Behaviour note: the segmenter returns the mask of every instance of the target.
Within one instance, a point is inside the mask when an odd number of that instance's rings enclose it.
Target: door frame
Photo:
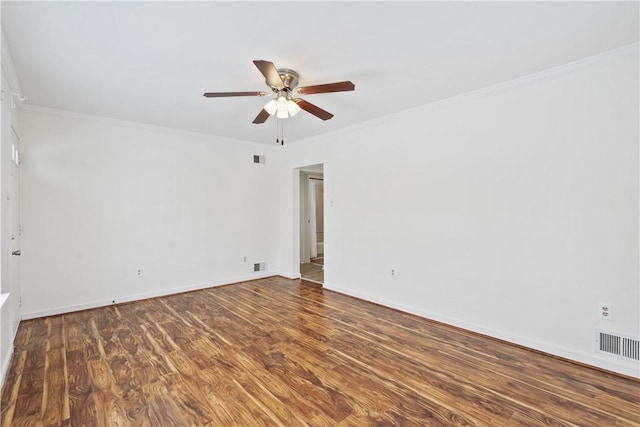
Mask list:
[[[9,231],[10,235],[9,252],[9,260],[8,264],[9,270],[8,278],[10,282],[13,304],[18,307],[15,311],[16,315],[13,325],[16,329],[21,317],[22,298],[21,279],[21,255],[14,255],[15,252],[21,253],[21,237],[22,233],[21,218],[21,199],[20,176],[20,165],[22,160],[21,139],[17,127],[12,120],[10,126],[10,142],[12,154],[11,161],[11,166],[9,174],[9,208],[8,212],[9,218]]]
[[[324,172],[324,163],[319,163],[300,167],[293,169],[293,173],[294,183],[293,187],[294,229],[293,256],[295,265],[293,270],[300,278],[300,263],[305,262],[310,262],[308,245],[309,241],[306,223],[307,211],[307,205],[306,201],[307,197],[308,180],[311,176],[325,179]],[[323,187],[323,195],[326,194]],[[323,207],[327,204],[323,202]],[[327,221],[324,221],[325,226]],[[326,196],[324,198],[326,203]]]

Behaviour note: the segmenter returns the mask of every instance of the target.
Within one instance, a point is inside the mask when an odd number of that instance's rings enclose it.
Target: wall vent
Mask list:
[[[611,354],[625,358],[640,361],[640,339],[627,336],[599,330],[596,330],[596,351],[604,353]]]
[[[266,267],[264,262],[260,263],[255,263],[253,269],[253,271],[254,273],[258,272],[262,272],[266,270]]]
[[[259,164],[263,164],[266,162],[266,158],[265,156],[257,155],[253,155],[253,163]]]

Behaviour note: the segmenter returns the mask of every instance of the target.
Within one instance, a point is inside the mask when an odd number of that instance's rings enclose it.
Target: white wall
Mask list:
[[[297,250],[296,214],[294,168],[324,162],[325,186],[325,287],[589,364],[640,377],[639,363],[594,352],[594,329],[599,328],[640,337],[639,247],[638,50],[636,46],[478,92],[371,122],[347,130],[285,146],[280,181],[292,192],[282,197],[282,267],[294,276]],[[614,320],[599,320],[597,303],[610,302],[614,307]],[[397,278],[389,277],[392,267],[397,271]]]
[[[254,278],[274,273],[275,266],[276,236],[271,225],[276,211],[272,201],[275,197],[274,172],[277,168],[276,149],[263,145],[41,109],[25,108],[21,115],[23,130],[22,202],[23,224],[22,256],[23,314],[28,318],[180,291]],[[267,271],[259,276],[253,273],[253,262],[266,262]],[[253,164],[253,154],[266,155],[266,164]],[[136,268],[142,268],[142,277],[136,277]]]

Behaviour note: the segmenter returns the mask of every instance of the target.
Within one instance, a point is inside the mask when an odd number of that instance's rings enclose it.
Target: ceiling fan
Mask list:
[[[298,72],[285,68],[279,69],[271,62],[263,60],[254,60],[253,62],[265,78],[266,84],[270,87],[271,92],[260,91],[250,92],[204,92],[205,97],[267,96],[275,95],[259,113],[253,121],[254,124],[264,123],[271,115],[284,119],[294,116],[302,109],[323,120],[330,120],[334,115],[303,99],[292,97],[298,94],[306,95],[311,94],[347,91],[354,91],[355,85],[350,81],[346,81],[308,86],[298,87]]]

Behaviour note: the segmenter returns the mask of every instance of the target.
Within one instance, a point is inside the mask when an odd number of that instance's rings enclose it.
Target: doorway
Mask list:
[[[300,274],[303,279],[317,283],[324,284],[324,263],[325,255],[324,224],[324,177],[323,164],[319,164],[300,169]]]

